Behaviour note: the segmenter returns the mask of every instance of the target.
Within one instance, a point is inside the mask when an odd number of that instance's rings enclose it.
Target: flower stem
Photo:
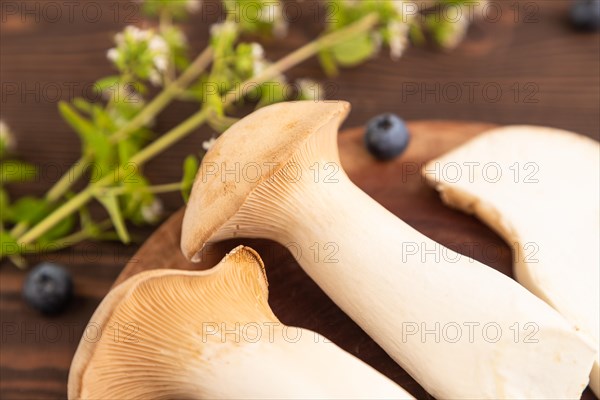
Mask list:
[[[96,237],[98,233],[91,232],[88,230],[81,230],[65,237],[44,244],[44,249],[42,250],[55,251],[60,250],[71,246],[84,240]],[[109,219],[97,223],[96,226],[101,232],[104,231],[112,226],[112,221]],[[36,253],[40,251],[39,246],[31,245],[23,246],[22,253]]]
[[[178,191],[182,189],[182,182],[175,182],[173,183],[165,184],[148,186],[144,188],[145,192],[156,194],[166,193]],[[110,188],[102,189],[111,194],[116,196],[123,195],[128,193],[130,189],[128,188],[119,186],[119,187]]]
[[[370,14],[340,30],[325,35],[287,55],[257,75],[247,80],[241,84],[241,88],[247,88],[264,82],[315,55],[323,49],[340,43],[356,35],[369,30],[378,22],[377,15]],[[76,211],[93,198],[99,188],[105,187],[119,182],[119,177],[126,175],[127,165],[121,165],[118,169],[92,184],[65,203],[27,232],[19,240],[20,245],[26,245],[34,241],[64,218]],[[144,148],[128,161],[141,166],[158,154],[190,133],[204,123],[211,114],[213,108],[203,108]],[[236,102],[244,92],[234,89],[223,96],[222,100],[225,106]]]

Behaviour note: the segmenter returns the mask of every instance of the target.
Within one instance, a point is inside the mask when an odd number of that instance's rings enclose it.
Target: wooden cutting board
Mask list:
[[[401,157],[386,163],[376,161],[366,150],[363,144],[363,128],[350,129],[339,134],[339,143],[342,165],[352,180],[367,193],[389,210],[424,234],[458,252],[476,259],[511,276],[511,253],[509,247],[494,233],[474,218],[444,206],[435,191],[426,185],[419,172],[426,162],[494,126],[490,124],[466,122],[420,121],[408,123],[412,138],[408,149]],[[169,218],[146,242],[126,266],[114,284],[117,284],[139,272],[157,268],[192,269],[206,269],[212,267],[229,251],[239,244],[249,245],[259,252],[266,265],[270,292],[269,302],[274,312],[284,324],[311,329],[322,334],[347,351],[361,359],[394,380],[419,399],[432,398],[326,296],[320,289],[303,271],[284,247],[270,241],[237,239],[217,244],[201,264],[192,264],[183,257],[179,249],[180,232],[183,213],[182,209]],[[588,389],[583,398],[595,398]]]

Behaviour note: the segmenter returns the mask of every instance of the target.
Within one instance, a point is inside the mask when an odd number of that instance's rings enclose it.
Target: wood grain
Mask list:
[[[315,59],[305,62],[289,73],[290,80],[307,76],[317,79],[327,87],[327,97],[349,100],[354,106],[346,126],[357,126],[378,113],[392,111],[409,120],[442,119],[484,121],[500,124],[539,124],[572,130],[597,139],[600,135],[600,57],[600,34],[579,34],[571,30],[565,19],[570,0],[495,1],[502,10],[498,21],[486,20],[477,22],[469,31],[466,40],[453,52],[440,52],[427,48],[410,47],[399,62],[393,62],[385,52],[359,68],[343,70],[339,77],[326,78]],[[80,155],[80,142],[57,113],[57,102],[79,96],[90,98],[85,89],[97,79],[115,73],[105,56],[114,35],[126,24],[153,25],[127,7],[135,2],[111,0],[85,0],[70,2],[3,0],[0,27],[0,116],[17,135],[19,157],[39,166],[44,173],[37,181],[8,188],[12,199],[27,194],[42,195],[56,180],[55,169],[65,171]],[[52,318],[40,316],[25,305],[20,294],[25,273],[4,262],[0,267],[0,399],[64,399],[69,364],[87,321],[126,263],[155,227],[134,228],[135,243],[129,246],[118,243],[83,243],[67,250],[28,258],[32,265],[43,259],[58,262],[70,269],[75,281],[76,299],[65,314]],[[472,242],[478,240],[500,244],[500,239],[474,219],[443,207],[433,191],[428,191],[428,201],[416,206],[427,213],[403,208],[404,201],[386,186],[390,181],[401,179],[398,173],[381,168],[381,181],[367,181],[364,189],[411,224],[438,241],[449,244],[457,235]],[[181,159],[200,146],[213,133],[207,128],[202,128],[161,155],[147,166],[145,172],[154,183],[171,183],[181,178]],[[285,40],[265,42],[267,57],[274,60],[307,42],[319,33],[324,14],[315,15],[314,0],[299,2],[302,13],[291,25],[290,34]],[[198,52],[206,45],[209,27],[219,16],[196,16],[183,23],[192,52]],[[177,103],[163,112],[152,128],[162,134],[194,112],[196,105],[189,103]],[[283,248],[263,243],[260,251],[272,254],[269,279],[276,281],[289,270],[283,262],[289,260]],[[310,317],[320,309],[302,311],[310,326],[337,340],[347,334],[338,327]],[[321,300],[328,311],[327,299],[315,292],[311,282],[303,280],[293,293],[305,294],[311,304]],[[180,195],[163,196],[166,215],[174,213],[183,205]],[[62,9],[62,18],[55,21],[48,19],[52,5],[69,4],[76,4],[72,20],[67,7]],[[481,88],[498,83],[503,95],[497,102],[483,97]],[[533,102],[515,101],[513,88],[523,96],[529,83],[538,89]],[[354,343],[355,351],[378,355],[378,348],[365,339]],[[95,5],[100,6],[101,14],[97,21],[82,17],[85,8],[92,17]],[[458,85],[464,91],[458,99],[452,98],[452,86]],[[470,84],[478,85],[472,100],[465,88]],[[525,13],[532,4],[533,20],[524,21]],[[284,315],[289,306],[277,306],[276,312]],[[19,8],[15,15],[7,11],[11,3]],[[361,331],[354,326],[348,334],[351,338]],[[496,260],[493,267],[508,265]],[[205,8],[217,0],[205,0]],[[272,297],[279,296],[274,286]]]

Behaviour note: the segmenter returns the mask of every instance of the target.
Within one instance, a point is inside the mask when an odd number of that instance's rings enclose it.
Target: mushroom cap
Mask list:
[[[210,352],[207,344],[198,340],[200,332],[199,324],[216,320],[231,325],[248,321],[278,322],[268,305],[268,287],[263,262],[255,251],[248,247],[240,246],[233,250],[214,268],[204,271],[189,271],[160,269],[137,274],[113,289],[103,300],[93,315],[75,354],[70,368],[68,384],[68,399],[91,398],[123,398],[144,397],[165,398],[186,397],[192,392],[190,380],[186,380],[185,363],[203,364],[203,351]]]
[[[204,158],[195,180],[186,210],[182,228],[181,249],[187,258],[197,262],[197,254],[210,239],[230,218],[234,216],[254,189],[279,171],[305,142],[310,137],[333,122],[339,127],[349,112],[350,104],[345,101],[299,101],[280,103],[265,107],[247,116],[233,125],[219,137]]]

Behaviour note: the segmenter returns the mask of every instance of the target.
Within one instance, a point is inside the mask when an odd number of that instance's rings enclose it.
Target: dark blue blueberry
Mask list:
[[[49,263],[42,263],[31,270],[25,280],[23,288],[23,295],[26,301],[35,309],[46,314],[55,314],[63,310],[72,298],[73,290],[73,286],[71,276],[67,270],[55,264]]]
[[[575,0],[570,9],[570,18],[571,22],[575,28],[586,31],[594,31],[600,29],[600,0]]]
[[[389,160],[401,154],[407,147],[409,143],[410,137],[408,130],[403,120],[396,115],[391,113],[387,113],[376,116],[367,123],[367,128],[365,136],[365,143],[367,148],[372,155],[378,159],[383,160]]]

